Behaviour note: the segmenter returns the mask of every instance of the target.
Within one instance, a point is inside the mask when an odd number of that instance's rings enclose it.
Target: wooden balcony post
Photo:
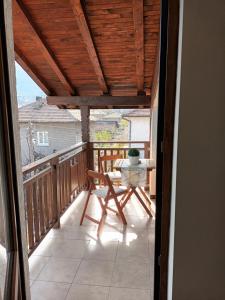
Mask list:
[[[144,158],[148,159],[150,157],[149,153],[150,155],[149,147],[150,149],[150,142],[145,142],[144,145]]]
[[[90,143],[90,107],[86,105],[80,107],[81,113],[81,124],[82,138],[82,142],[87,142],[87,165],[88,169],[93,169],[93,156],[92,143]]]
[[[58,157],[51,161],[52,171],[52,184],[53,202],[53,212],[54,218],[56,221],[54,228],[60,228],[60,210],[61,212],[60,205],[61,207],[60,198],[60,193],[59,189],[60,185],[60,180],[59,175],[60,177],[59,170],[59,161]]]
[[[87,144],[90,140],[89,129],[89,123],[90,111],[89,106],[82,106],[80,107],[81,113],[81,128],[82,138],[82,142],[87,142]]]
[[[150,142],[145,142],[144,145],[144,158],[148,159],[150,156],[150,148],[149,150],[150,146]],[[152,171],[148,172],[147,173],[147,181],[148,185],[145,187],[145,191],[149,191],[150,174],[150,172]]]

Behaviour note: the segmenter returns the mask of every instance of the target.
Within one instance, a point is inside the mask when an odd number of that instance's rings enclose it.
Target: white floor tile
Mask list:
[[[128,262],[116,262],[113,274],[111,285],[115,287],[122,287],[135,288],[146,289],[150,289],[152,286],[150,278],[150,266],[149,264],[133,262],[132,263]],[[152,271],[153,273],[153,268]]]
[[[118,242],[114,242],[102,243],[98,242],[94,244],[92,243],[89,244],[85,252],[84,257],[85,260],[105,260],[114,261],[116,256],[117,250]]]
[[[40,274],[38,278],[38,280],[59,282],[72,283],[77,271],[80,264],[80,260],[75,259],[55,258],[51,258],[47,264],[43,269]]]
[[[39,256],[31,255],[31,257],[29,259],[29,268],[30,278],[31,280],[35,280],[37,278],[41,271],[48,262],[49,261],[49,257]]]
[[[149,290],[134,289],[122,288],[112,288],[114,287],[110,288],[109,299],[110,300],[149,300],[153,300]]]
[[[73,226],[63,225],[62,228],[58,229],[52,229],[49,234],[50,239],[51,238],[68,239],[91,240],[92,238],[89,232],[95,231],[96,230],[96,226],[88,225],[90,226],[82,226],[76,225],[78,226]]]
[[[66,297],[70,287],[70,284],[63,283],[49,282],[40,281],[36,281],[32,284],[31,291],[31,299],[34,300],[65,300]]]
[[[113,270],[114,264],[114,263],[110,261],[90,260],[83,260],[80,266],[74,281],[75,282],[79,284],[97,285],[108,286],[110,285]]]
[[[128,243],[119,243],[118,248],[116,260],[119,262],[121,261],[123,262],[124,261],[132,263],[132,262],[149,263],[149,255],[148,242],[140,242],[137,240],[138,241],[133,241],[127,244]]]
[[[50,251],[50,252],[53,257],[64,258],[70,258],[79,259],[83,258],[86,248],[88,244],[88,241],[79,240],[61,239],[52,239],[54,240],[51,246]]]
[[[99,286],[95,286],[81,285],[73,284],[70,289],[67,297],[66,300],[107,300],[108,298],[109,288],[107,287]]]

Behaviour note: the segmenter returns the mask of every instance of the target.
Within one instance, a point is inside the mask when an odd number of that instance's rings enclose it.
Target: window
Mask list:
[[[37,132],[37,142],[38,146],[47,146],[49,145],[48,132],[46,131],[42,131],[44,132]]]

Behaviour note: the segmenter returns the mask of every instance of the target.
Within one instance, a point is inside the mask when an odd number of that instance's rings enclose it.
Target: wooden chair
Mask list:
[[[122,159],[124,157],[120,154],[116,154],[118,155],[107,155],[101,156],[99,157],[100,165],[100,173],[107,173],[107,174],[112,182],[114,183],[112,184],[120,185],[121,183],[121,177],[122,179],[121,172],[119,171],[108,171],[107,168],[107,162],[110,162],[111,166],[110,166],[111,168],[109,169],[113,170],[113,162],[118,159]]]
[[[127,189],[115,186],[113,186],[108,174],[104,174],[89,170],[87,172],[88,179],[90,184],[88,193],[84,208],[80,222],[80,225],[82,225],[85,217],[98,225],[97,235],[99,236],[107,213],[107,209],[112,211],[118,215],[121,219],[124,225],[128,224],[127,223],[118,199],[118,197],[127,194]],[[95,219],[86,213],[90,199],[91,195],[96,195],[102,210],[100,221]],[[104,186],[97,189],[95,183],[94,183],[97,178],[100,182],[104,182]],[[114,200],[117,210],[115,210],[108,206],[110,200]]]

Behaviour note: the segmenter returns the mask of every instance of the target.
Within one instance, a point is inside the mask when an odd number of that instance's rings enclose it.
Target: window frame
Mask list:
[[[37,131],[37,145],[40,146],[49,146],[49,140],[48,131]]]

